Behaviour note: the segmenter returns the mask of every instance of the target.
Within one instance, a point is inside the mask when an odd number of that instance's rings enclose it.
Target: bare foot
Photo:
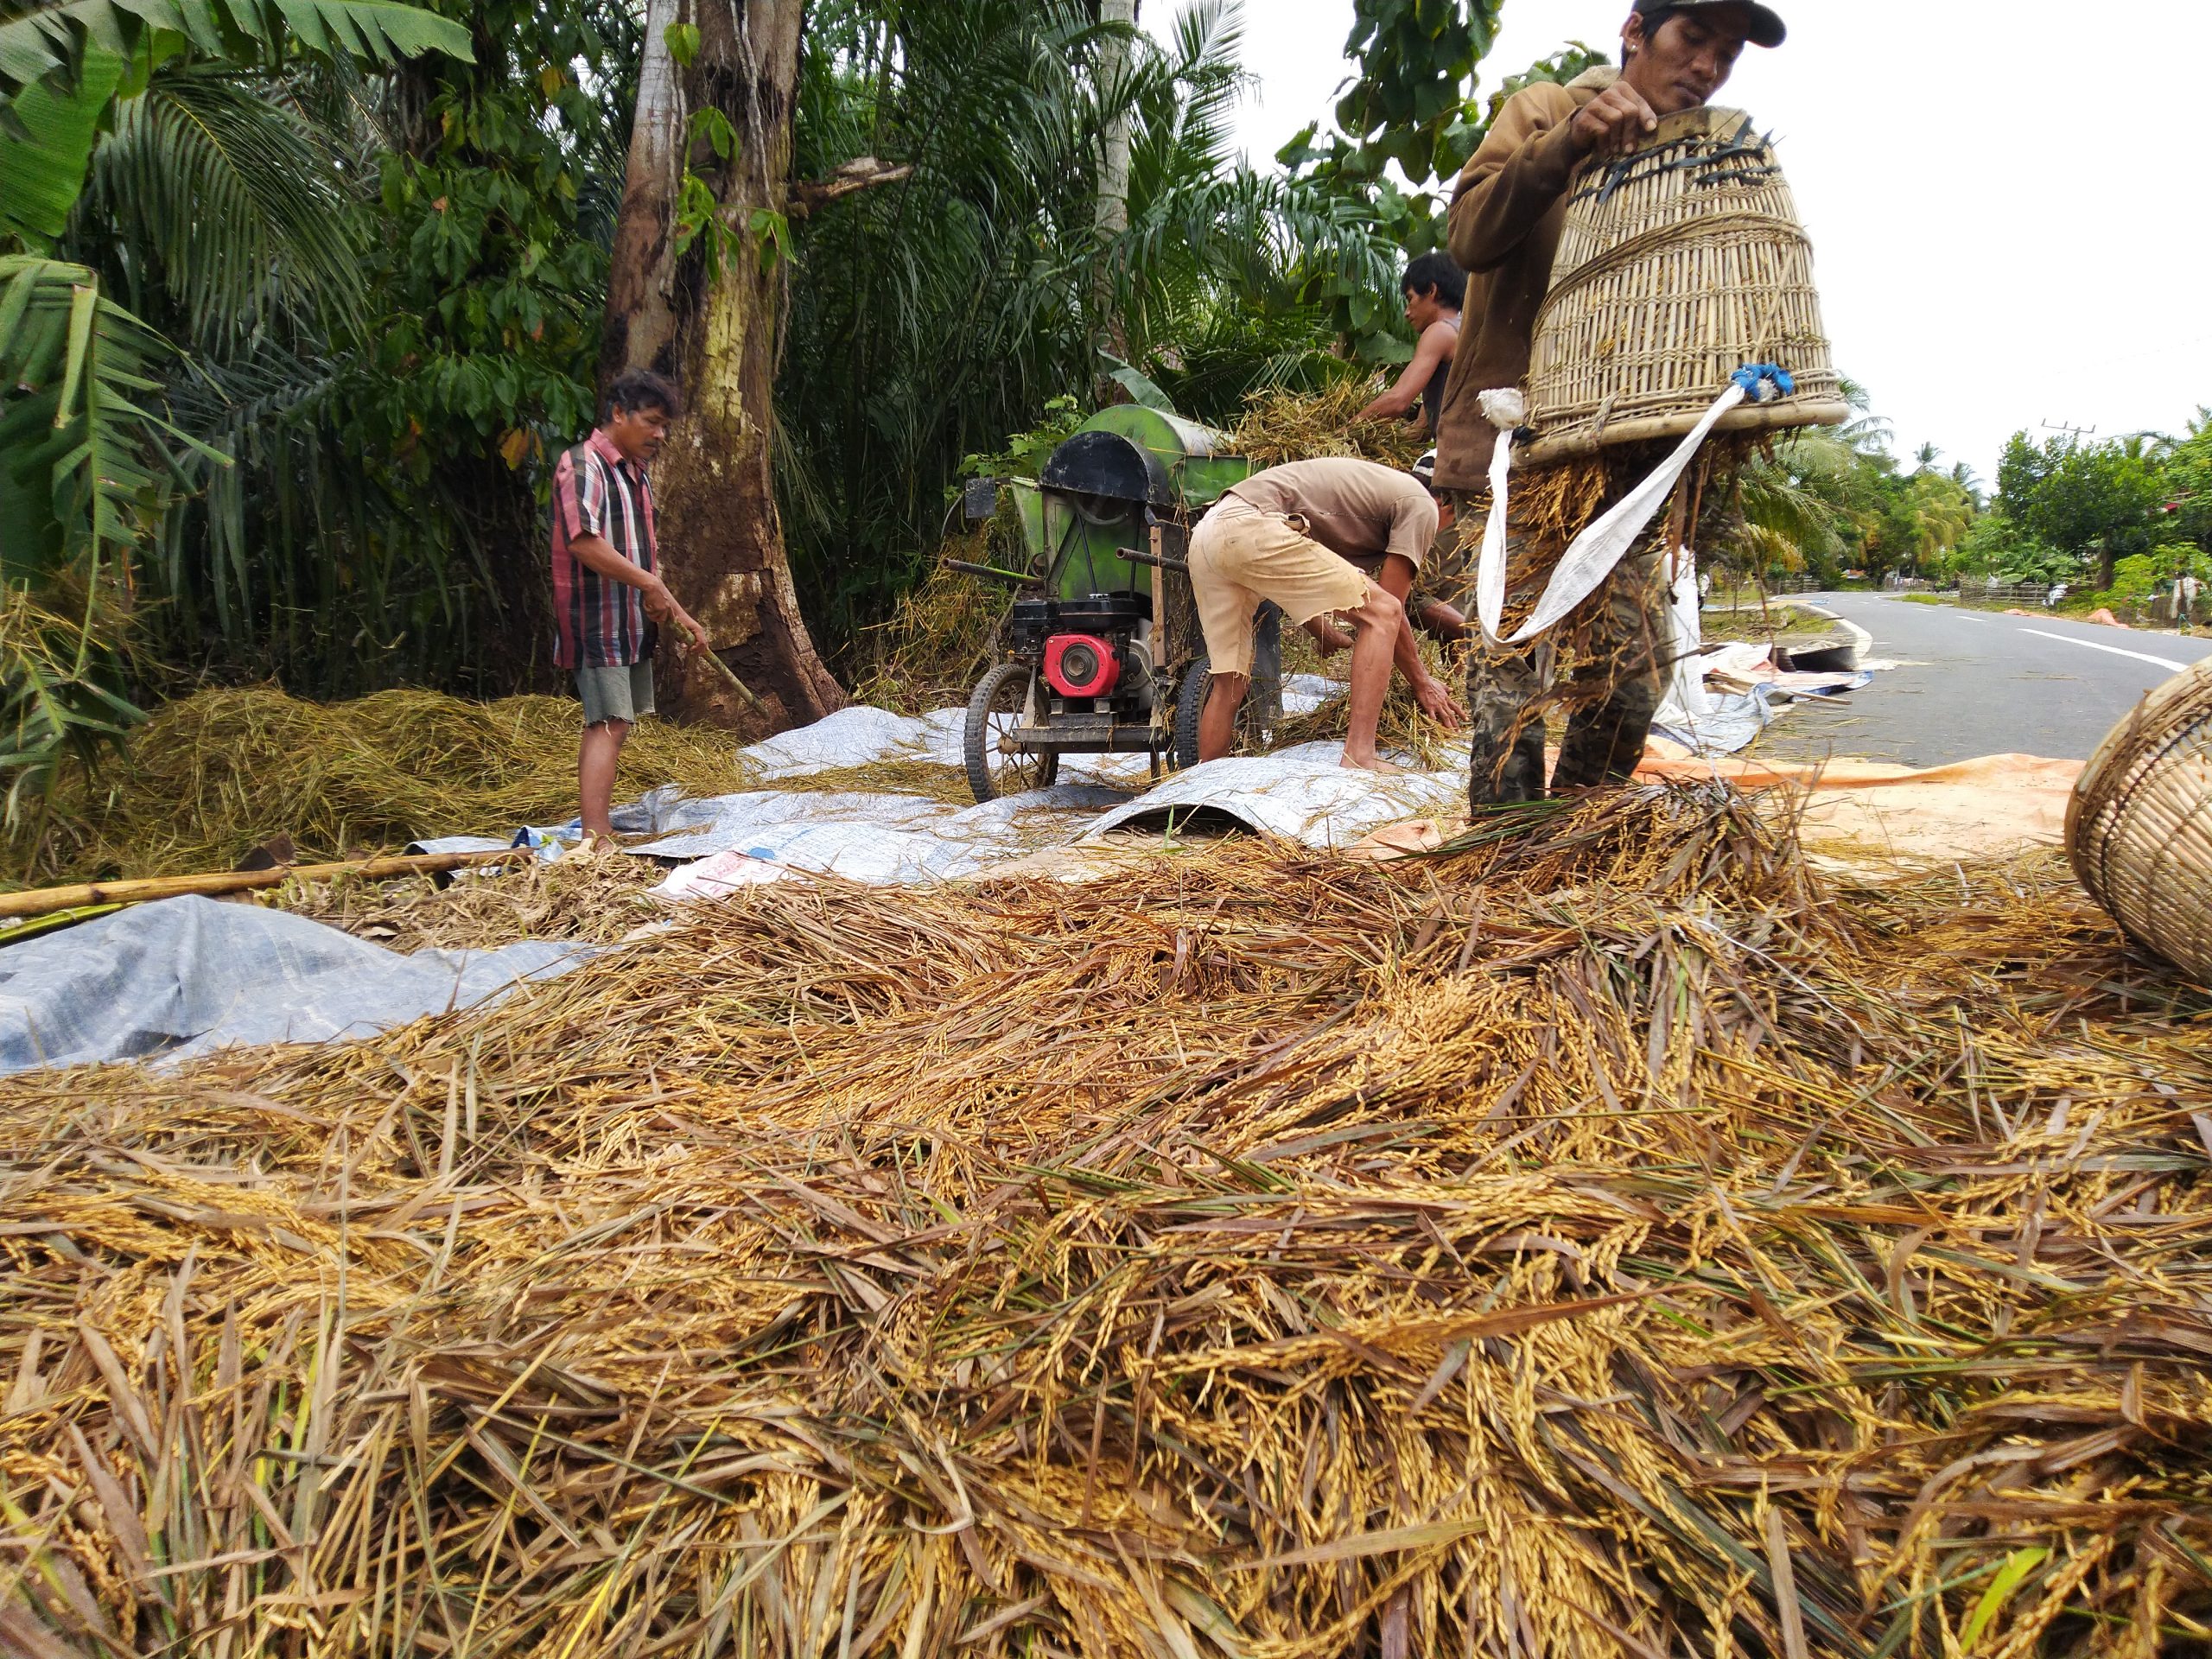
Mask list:
[[[1375,774],[1387,776],[1408,775],[1408,769],[1384,760],[1376,754],[1357,759],[1348,750],[1340,761],[1340,766],[1344,769],[1362,770]]]

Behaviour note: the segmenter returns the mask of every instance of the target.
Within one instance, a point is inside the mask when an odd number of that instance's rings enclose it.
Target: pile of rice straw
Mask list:
[[[339,1047],[241,1052],[162,1077],[122,1066],[0,1083],[0,1648],[12,1654],[1033,1656],[2041,1655],[2145,1655],[2202,1644],[2212,1618],[2212,1116],[2211,1001],[2130,955],[2050,858],[1845,890],[1809,872],[1784,826],[1711,791],[1634,791],[1498,817],[1439,858],[1380,867],[1247,842],[1155,858],[1083,888],[1036,880],[906,893],[786,884],[753,891],[504,1005]]]
[[[48,846],[10,848],[10,875],[20,881],[227,869],[266,837],[287,833],[307,862],[397,849],[416,836],[501,832],[522,824],[567,822],[577,810],[576,760],[582,715],[574,699],[530,696],[479,704],[421,690],[391,690],[346,703],[315,704],[268,686],[203,691],[161,707],[97,776],[75,775],[59,785]],[[616,787],[620,800],[672,780],[697,796],[747,788],[750,777],[728,733],[644,720],[625,746]]]
[[[1312,459],[1349,457],[1374,461],[1407,470],[1433,445],[1421,422],[1358,422],[1355,416],[1374,397],[1376,387],[1367,378],[1343,381],[1317,394],[1280,389],[1259,391],[1248,398],[1245,415],[1230,434],[1230,453],[1249,458],[1256,469]]]
[[[1012,591],[999,582],[944,569],[940,563],[922,583],[902,596],[890,620],[870,632],[862,645],[853,687],[855,702],[913,715],[963,704],[995,658],[995,632],[1011,602]],[[946,541],[938,556],[1019,569],[1027,563],[1008,547],[1007,537],[980,531]]]

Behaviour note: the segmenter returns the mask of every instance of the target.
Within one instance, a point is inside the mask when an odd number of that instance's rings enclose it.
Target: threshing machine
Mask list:
[[[1224,435],[1134,404],[1103,410],[1056,449],[1036,480],[976,480],[968,489],[970,516],[990,517],[1007,493],[1027,560],[1025,571],[955,562],[954,568],[1007,582],[1018,594],[999,631],[996,660],[975,689],[967,709],[963,757],[977,801],[1053,784],[1063,753],[1146,754],[1154,771],[1196,762],[1198,716],[1209,673],[1185,562],[1190,531],[1203,512],[1252,470],[1247,460],[1226,453]],[[1251,683],[1238,729],[1247,745],[1274,729],[1281,711],[1280,612],[1263,608]]]

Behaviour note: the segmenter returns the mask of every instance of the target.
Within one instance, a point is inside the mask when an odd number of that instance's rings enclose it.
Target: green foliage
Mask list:
[[[116,54],[94,48],[86,51],[74,80],[67,85],[39,83],[25,86],[10,102],[11,124],[0,124],[0,237],[33,252],[49,252],[64,230],[79,194],[94,144],[124,75],[125,60]]]
[[[50,582],[67,571],[96,590],[103,572],[129,571],[132,553],[152,534],[176,491],[192,488],[194,463],[225,459],[178,429],[155,407],[156,360],[167,355],[167,344],[143,321],[105,297],[97,274],[83,267],[22,256],[0,256],[0,523],[8,526],[0,572],[10,582]]]
[[[359,248],[340,153],[332,138],[297,105],[285,85],[221,66],[172,60],[153,73],[142,92],[116,106],[111,132],[93,156],[71,233],[72,245],[106,268],[134,308],[158,317],[181,346],[215,364],[227,361],[253,338],[285,327],[288,313],[358,327],[363,294]]]
[[[1498,0],[1357,0],[1344,54],[1358,65],[1358,74],[1335,109],[1336,121],[1344,141],[1337,163],[1344,176],[1376,181],[1392,162],[1415,187],[1456,174],[1475,147],[1465,121],[1464,90],[1493,42],[1498,22]]]
[[[1799,431],[1775,445],[1770,454],[1751,458],[1741,473],[1737,499],[1743,528],[1720,549],[1733,562],[1777,575],[1808,569],[1832,582],[1847,568],[1863,569],[1876,579],[1892,571],[1937,576],[1952,569],[1959,550],[1975,524],[1980,506],[1961,469],[1940,470],[1935,448],[1923,448],[1910,473],[1889,452],[1886,426],[1863,416],[1841,428]],[[1847,388],[1862,411],[1867,401],[1862,390]]]
[[[590,429],[606,260],[638,35],[626,5],[438,3],[475,29],[472,58],[435,57],[372,81],[231,76],[226,87],[197,84],[207,71],[157,71],[146,105],[94,159],[95,188],[74,233],[170,331],[196,346],[196,372],[178,381],[175,397],[194,429],[239,457],[238,471],[173,521],[149,576],[165,604],[148,620],[158,656],[333,697],[403,682],[481,691],[536,683],[550,640],[540,491],[556,455]],[[179,182],[195,163],[191,148],[131,140],[134,120],[153,132],[164,97],[207,108],[217,92],[252,144],[226,138],[219,150],[235,165],[237,202],[217,239],[165,233],[162,204],[190,199]],[[226,269],[265,273],[260,283],[221,281]]]
[[[1495,38],[1498,0],[1363,0],[1347,48],[1360,72],[1337,107],[1338,130],[1320,139],[1318,124],[1305,129],[1276,157],[1302,184],[1372,223],[1382,238],[1407,259],[1446,245],[1450,188],[1510,95],[1539,80],[1565,84],[1605,59],[1578,41],[1506,79],[1484,106],[1467,96],[1473,75]],[[1354,271],[1316,271],[1306,296],[1328,306],[1332,325],[1362,367],[1402,364],[1414,350],[1399,311],[1395,278],[1378,286]],[[1411,192],[1384,174],[1394,162]]]
[[[0,591],[0,777],[7,782],[0,817],[10,842],[34,836],[56,772],[66,760],[90,770],[144,715],[113,689],[124,677],[114,635],[117,605],[95,585],[86,588],[76,617],[60,614],[33,600],[29,584],[10,581]]]
[[[1087,416],[1080,401],[1071,395],[1061,394],[1046,400],[1043,421],[1037,427],[1014,435],[1001,451],[989,454],[971,454],[963,458],[959,472],[963,478],[990,477],[1036,480],[1053,451],[1073,434]]]
[[[2047,583],[2072,580],[2080,575],[2078,563],[2071,556],[2038,540],[2000,507],[1985,513],[1967,530],[1950,564],[1950,573],[1963,577],[1977,577],[2010,583]]]
[[[2142,606],[2164,576],[2171,573],[2162,570],[2160,562],[2151,554],[2137,554],[2117,560],[2112,582],[2098,596],[2101,602],[2113,606]]]
[[[2212,409],[2201,408],[2184,436],[2169,447],[2163,458],[2164,499],[2158,505],[2159,536],[2191,544],[2203,552],[2212,553]]]
[[[719,198],[708,181],[687,165],[680,182],[675,213],[674,247],[677,257],[686,254],[704,236],[703,257],[705,280],[711,286],[720,282],[725,261],[742,252],[743,240],[721,215]],[[741,139],[725,113],[709,106],[693,112],[687,128],[688,152],[705,144],[726,165],[737,156]],[[669,27],[671,52],[679,63],[689,63],[699,49],[696,27],[678,24]],[[680,35],[686,41],[685,52],[675,51]]]
[[[2052,437],[2037,446],[2023,431],[2010,440],[2000,463],[1997,504],[2030,537],[2079,562],[2099,561],[2107,575],[2116,560],[2148,550],[2165,496],[2154,449],[2140,438],[2089,445],[2070,436]]]
[[[29,0],[17,2],[0,26],[0,92],[11,98],[39,81],[73,82],[85,72],[88,54],[105,51],[127,60],[143,49],[162,55],[181,48],[206,59],[238,64],[273,63],[288,45],[324,58],[349,57],[385,64],[429,50],[467,56],[468,32],[418,6],[390,0]]]
[[[817,643],[836,650],[889,611],[934,545],[963,461],[1052,422],[1051,399],[1090,404],[1107,370],[1100,344],[1193,418],[1227,421],[1255,385],[1341,373],[1326,309],[1308,295],[1319,272],[1372,294],[1393,291],[1396,271],[1372,218],[1322,191],[1239,167],[1234,157],[1240,12],[1224,0],[1202,0],[1179,13],[1168,43],[1099,25],[1083,0],[959,0],[893,9],[855,0],[816,0],[804,40],[794,172],[815,179],[862,155],[913,168],[911,175],[829,203],[794,224],[786,354],[779,387],[778,478],[792,563]],[[1102,238],[1097,211],[1101,133],[1120,116],[1131,128],[1127,229]]]

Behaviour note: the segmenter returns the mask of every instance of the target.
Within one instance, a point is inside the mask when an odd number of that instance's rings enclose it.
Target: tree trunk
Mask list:
[[[803,0],[650,0],[632,143],[614,244],[601,370],[603,385],[626,367],[649,367],[676,379],[686,404],[653,471],[664,576],[678,599],[704,626],[718,654],[761,699],[775,728],[814,720],[844,705],[845,696],[817,654],[799,610],[774,500],[772,470],[777,311],[783,274],[770,234],[786,212]],[[716,672],[669,649],[662,652],[657,676],[662,706],[677,716],[732,726],[760,724]],[[687,165],[712,189],[727,235],[711,281],[712,227],[676,254],[677,209]],[[687,132],[694,111],[718,109],[737,134],[737,154],[728,162]],[[697,29],[699,46],[689,64],[674,60],[667,33],[675,22]]]
[[[1097,69],[1098,96],[1116,110],[1106,121],[1102,136],[1095,210],[1096,241],[1094,311],[1099,346],[1127,361],[1129,345],[1116,302],[1117,284],[1114,255],[1128,228],[1128,201],[1133,123],[1128,111],[1122,105],[1132,44],[1126,37],[1114,37],[1102,44]],[[1139,0],[1101,0],[1101,22],[1135,29],[1138,19]],[[1113,383],[1104,375],[1100,378],[1100,400],[1107,398]]]
[[[1104,124],[1097,188],[1096,221],[1101,243],[1109,243],[1125,233],[1128,226],[1128,201],[1131,160],[1132,120],[1127,109],[1118,109]],[[1118,106],[1122,101],[1132,46],[1128,38],[1116,36],[1103,41],[1100,54],[1098,76],[1100,96]],[[1138,21],[1139,0],[1101,0],[1101,22],[1134,29]]]

